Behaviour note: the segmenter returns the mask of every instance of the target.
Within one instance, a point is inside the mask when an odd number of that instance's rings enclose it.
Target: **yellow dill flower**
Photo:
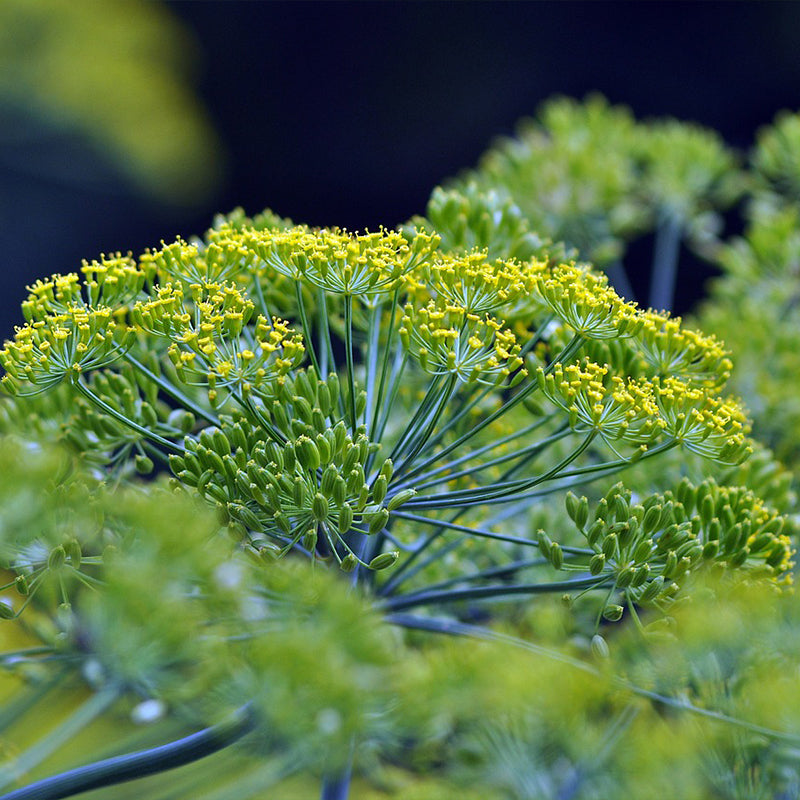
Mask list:
[[[747,441],[746,417],[737,403],[717,396],[700,387],[692,386],[677,378],[666,377],[653,380],[654,393],[664,424],[664,431],[688,449],[710,459],[723,463],[737,464],[747,457],[751,449]]]
[[[637,445],[648,444],[658,436],[664,426],[650,386],[644,381],[624,380],[617,375],[611,374],[609,366],[585,360],[578,364],[563,365],[558,362],[551,373],[546,375],[540,367],[537,372],[537,378],[540,388],[551,401],[569,413],[572,427],[596,431],[605,441],[626,441]]]
[[[85,371],[109,365],[120,358],[132,344],[134,330],[116,320],[112,309],[103,307],[92,309],[76,304],[60,314],[55,314],[16,328],[14,341],[7,341],[0,353],[0,363],[6,371],[1,383],[10,393],[22,395],[36,394],[54,387],[66,377],[77,378]],[[29,389],[22,389],[25,384],[31,385]]]
[[[612,339],[636,335],[642,325],[641,315],[634,304],[624,301],[608,284],[605,276],[584,270],[574,265],[561,264],[537,276],[536,285],[539,292],[547,305],[560,319],[577,333],[588,339]]]
[[[438,237],[425,234],[418,235],[410,242],[398,232],[382,230],[378,233],[352,234],[337,230],[323,230],[311,233],[307,228],[299,227],[287,231],[250,229],[244,233],[246,243],[266,265],[295,280],[308,282],[317,287],[333,293],[366,298],[392,290],[402,276],[418,268],[429,260],[438,245]]]
[[[520,356],[520,348],[512,332],[504,327],[503,323],[488,315],[474,314],[459,306],[445,303],[440,300],[431,300],[427,305],[417,308],[410,304],[406,305],[399,332],[403,345],[417,360],[425,371],[438,375],[451,374],[466,382],[476,381],[493,385],[499,384],[511,377],[515,383],[527,374]]]
[[[721,343],[715,337],[681,327],[681,319],[649,310],[641,314],[642,326],[637,337],[637,343],[645,360],[653,369],[658,377],[679,376],[683,379],[711,387],[718,387],[725,383],[730,375],[732,363]]]
[[[446,302],[477,314],[487,313],[512,305],[532,291],[536,275],[545,265],[535,261],[521,265],[515,261],[489,260],[485,251],[477,251],[462,255],[445,255],[419,271],[419,275],[424,281],[422,285],[430,294],[431,288]]]

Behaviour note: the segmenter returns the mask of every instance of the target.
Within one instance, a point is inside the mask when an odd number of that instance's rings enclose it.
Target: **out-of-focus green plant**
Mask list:
[[[71,3],[60,0],[8,0],[0,5],[0,108],[8,125],[0,127],[0,138],[7,153],[18,137],[46,137],[50,131],[75,131],[105,153],[132,182],[159,199],[192,204],[209,194],[219,176],[219,147],[206,115],[185,82],[186,65],[192,53],[191,41],[164,7],[156,3],[111,0],[88,3]]]

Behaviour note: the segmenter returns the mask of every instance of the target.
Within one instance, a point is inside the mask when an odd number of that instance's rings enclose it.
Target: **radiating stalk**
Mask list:
[[[295,290],[299,316],[303,331],[303,335],[306,346],[306,350],[317,373],[321,374],[320,366],[317,357],[313,341],[312,330],[309,324],[302,292],[302,284],[298,279],[295,283]]]
[[[171,442],[166,439],[133,421],[109,405],[94,393],[84,382],[80,377],[73,384],[86,398],[110,416],[139,433],[146,438],[177,454],[182,454],[184,450],[183,446]]]
[[[680,217],[675,214],[666,214],[658,226],[656,234],[654,259],[651,277],[651,285],[649,303],[652,309],[670,311],[673,305],[677,274],[679,247],[683,229]]]
[[[184,408],[191,411],[197,416],[205,420],[211,424],[218,426],[220,422],[218,417],[193,401],[170,382],[162,377],[155,374],[135,358],[128,352],[123,357],[127,361],[138,371],[154,383],[166,394],[174,399]]]
[[[357,427],[356,402],[356,390],[355,386],[353,340],[352,311],[352,295],[344,295],[344,315],[346,368],[349,393],[350,415],[351,429],[354,435]]]

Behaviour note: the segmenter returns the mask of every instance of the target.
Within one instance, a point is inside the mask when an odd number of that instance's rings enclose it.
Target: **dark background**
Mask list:
[[[555,93],[579,97],[598,90],[612,102],[628,104],[638,117],[670,115],[716,128],[730,144],[745,149],[780,108],[800,109],[800,3],[478,2],[168,2],[197,41],[196,85],[225,147],[226,173],[216,195],[191,209],[160,206],[133,193],[109,165],[95,165],[108,179],[87,184],[0,167],[0,263],[5,274],[5,289],[0,300],[3,334],[9,336],[26,283],[56,271],[69,271],[103,251],[139,251],[164,239],[203,233],[214,213],[242,205],[249,214],[267,207],[296,221],[358,229],[392,226],[423,210],[432,187],[475,161],[495,136],[512,133],[515,122]],[[695,300],[709,271],[695,265],[682,282],[679,310]],[[64,141],[65,157],[73,158],[81,143]]]

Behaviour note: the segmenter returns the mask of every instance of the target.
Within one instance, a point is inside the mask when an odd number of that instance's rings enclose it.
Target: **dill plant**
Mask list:
[[[237,761],[206,797],[252,796],[293,772],[317,775],[326,800],[347,797],[353,765],[386,776],[386,759],[413,765],[439,752],[456,786],[478,764],[489,765],[487,790],[514,797],[600,796],[609,791],[641,792],[639,750],[614,753],[613,744],[654,723],[656,703],[699,719],[692,735],[709,736],[704,719],[783,742],[794,736],[749,720],[742,704],[716,708],[680,696],[686,685],[642,671],[649,659],[608,648],[609,627],[625,618],[637,643],[672,641],[673,617],[705,577],[778,592],[791,581],[793,522],[747,488],[708,477],[632,492],[626,479],[680,452],[712,463],[719,478],[751,453],[746,415],[725,388],[733,364],[720,340],[621,298],[604,275],[572,260],[570,247],[540,239],[509,199],[472,188],[467,201],[502,211],[468,220],[457,234],[419,219],[404,228],[361,234],[296,225],[272,214],[220,216],[202,240],[177,240],[138,256],[112,254],[34,283],[22,307],[26,321],[1,350],[4,427],[32,440],[63,444],[69,457],[6,442],[5,460],[29,464],[7,488],[1,555],[7,576],[2,614],[24,644],[2,657],[20,680],[62,664],[77,695],[92,690],[65,722],[9,760],[0,776],[5,788],[37,767],[58,746],[123,703],[135,717],[209,728],[156,752],[147,736],[132,736],[121,749],[142,750],[21,788],[7,797],[59,797],[192,762],[241,740],[262,760]],[[210,778],[202,760],[195,778],[178,779],[175,791],[189,797]],[[462,636],[469,644],[418,645],[423,632]],[[6,725],[18,724],[43,690],[10,709]],[[548,614],[573,648],[542,633]],[[548,692],[564,668],[575,677],[564,692]],[[692,770],[684,797],[701,796],[703,780]],[[588,720],[586,735],[575,741],[576,714]],[[46,503],[29,500],[41,484],[49,485]],[[515,754],[538,753],[521,773]],[[401,642],[391,628],[418,631]],[[460,199],[439,194],[459,214]]]

